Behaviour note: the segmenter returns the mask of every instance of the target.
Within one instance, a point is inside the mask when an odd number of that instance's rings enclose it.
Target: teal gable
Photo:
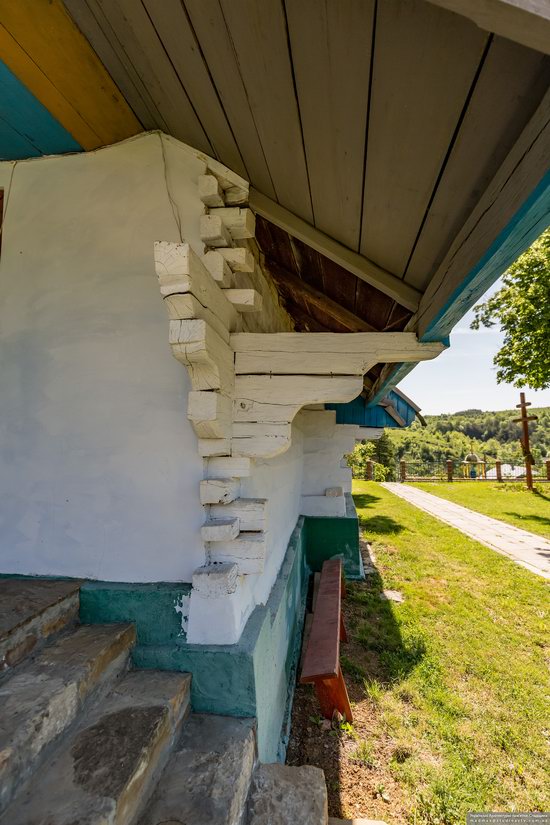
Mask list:
[[[336,420],[338,424],[352,424],[364,427],[380,428],[405,427],[411,425],[420,410],[411,401],[398,391],[390,390],[381,402],[374,406],[367,406],[363,396],[359,396],[351,402],[339,404],[325,404],[326,409],[336,411]]]

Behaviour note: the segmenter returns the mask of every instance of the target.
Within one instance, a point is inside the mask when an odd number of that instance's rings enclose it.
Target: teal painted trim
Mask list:
[[[507,269],[542,233],[550,224],[550,171],[547,171],[538,185],[507,225],[499,234],[480,261],[473,267],[431,322],[420,340],[427,342],[437,341],[443,336],[448,335],[456,324],[463,316]]]
[[[358,517],[351,494],[345,494],[346,502],[346,517],[307,516],[306,521],[306,560],[313,572],[320,572],[324,561],[338,555],[343,556],[345,578],[352,580],[364,579],[364,574],[360,550]]]
[[[485,254],[471,270],[430,323],[426,331],[419,339],[423,342],[440,341],[450,334],[453,328],[490,287],[508,268],[550,225],[550,171],[547,171],[535,189],[491,245]],[[416,363],[410,364],[397,364],[392,374],[369,402],[368,407],[374,406],[415,367]]]
[[[300,517],[290,539],[284,560],[266,605],[256,607],[249,619],[238,643],[234,645],[192,645],[184,642],[168,645],[137,645],[132,658],[137,667],[192,672],[191,700],[194,711],[258,718],[258,748],[260,761],[271,762],[283,758],[286,748],[287,731],[302,633],[306,598],[310,572],[306,562],[304,517]]]
[[[43,155],[82,151],[82,147],[18,79],[2,61],[0,61],[0,160],[14,160]]]
[[[160,583],[132,584],[113,582],[88,581],[82,584],[80,592],[80,622],[87,624],[117,622],[135,622],[138,645],[171,644],[185,641],[185,632],[182,628],[182,607],[186,617],[188,612],[187,604],[192,585],[185,583]]]

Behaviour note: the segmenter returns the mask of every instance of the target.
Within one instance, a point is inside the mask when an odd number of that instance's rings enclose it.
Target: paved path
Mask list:
[[[469,509],[403,483],[386,482],[382,485],[391,492],[424,511],[459,530],[468,536],[512,559],[529,570],[545,578],[550,579],[550,541],[540,536]]]

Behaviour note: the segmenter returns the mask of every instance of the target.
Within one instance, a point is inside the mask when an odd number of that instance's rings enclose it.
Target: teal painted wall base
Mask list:
[[[346,578],[357,579],[363,575],[359,545],[358,519],[351,495],[346,495],[346,517],[300,517],[291,536],[283,563],[266,604],[256,607],[248,620],[238,645],[194,645],[187,643],[182,615],[186,616],[191,584],[175,582],[140,584],[92,581],[82,582],[80,600],[80,620],[87,624],[130,621],[136,624],[137,642],[133,652],[134,665],[142,668],[192,672],[192,706],[195,711],[257,718],[259,759],[264,762],[284,761],[289,736],[292,705],[310,574],[321,569],[323,561],[336,555],[343,556]]]
[[[353,499],[351,494],[345,494],[346,500],[346,514],[345,518],[337,517],[315,517],[307,516],[306,521],[306,528],[307,562],[313,572],[320,571],[324,561],[337,555],[342,555],[346,579],[356,580],[365,578],[359,543],[359,531],[357,514]]]
[[[266,605],[256,607],[246,625],[239,642],[234,645],[189,645],[182,638],[170,644],[139,644],[134,651],[134,661],[137,667],[192,672],[192,707],[196,711],[257,718],[259,759],[265,763],[284,759],[296,669],[300,647],[310,571],[306,562],[304,517],[300,517],[292,534],[284,561]]]

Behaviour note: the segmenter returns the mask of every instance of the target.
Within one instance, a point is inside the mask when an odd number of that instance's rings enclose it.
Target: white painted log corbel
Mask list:
[[[239,333],[231,335],[230,344],[236,354],[235,363],[236,374],[323,375],[362,375],[377,363],[415,362],[433,359],[446,348],[441,342],[420,343],[414,333],[394,332],[368,333],[284,333],[262,334]]]

